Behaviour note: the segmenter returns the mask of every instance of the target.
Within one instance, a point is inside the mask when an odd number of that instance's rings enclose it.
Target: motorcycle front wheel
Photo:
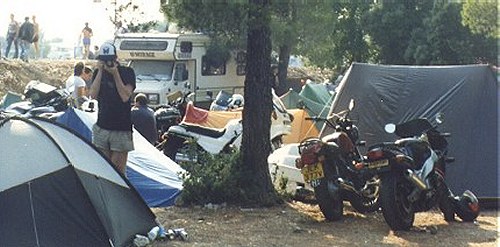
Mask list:
[[[380,207],[379,197],[380,193],[380,180],[378,177],[374,177],[367,181],[365,187],[361,192],[363,195],[352,193],[350,194],[349,199],[351,205],[354,209],[360,213],[369,213],[377,211]]]
[[[386,222],[392,230],[409,230],[413,224],[415,213],[412,205],[407,196],[411,193],[412,188],[403,176],[397,176],[394,174],[389,174],[384,176],[381,180],[380,203],[383,215]]]
[[[283,146],[283,137],[281,136],[277,136],[279,137],[275,137],[272,141],[271,139],[271,151],[274,151],[278,149]]]
[[[455,215],[454,202],[453,195],[449,188],[447,186],[443,178],[440,176],[435,172],[435,177],[436,185],[438,192],[438,206],[441,211],[442,211],[445,221],[450,222],[454,221],[455,219]]]
[[[184,145],[185,139],[172,135],[167,135],[167,139],[164,144],[162,148],[163,148],[163,153],[173,161],[176,161],[175,157],[179,149]]]
[[[343,202],[342,198],[340,194],[340,189],[337,188],[336,191],[330,192],[328,188],[328,183],[326,179],[322,179],[320,185],[314,188],[314,194],[319,206],[321,211],[325,217],[329,221],[336,221],[341,219],[343,214]]]

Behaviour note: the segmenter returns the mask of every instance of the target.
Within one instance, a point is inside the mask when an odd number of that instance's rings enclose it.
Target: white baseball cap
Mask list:
[[[106,61],[112,61],[116,60],[117,56],[116,53],[116,49],[114,45],[112,43],[108,42],[104,42],[100,47],[97,56],[97,60]]]

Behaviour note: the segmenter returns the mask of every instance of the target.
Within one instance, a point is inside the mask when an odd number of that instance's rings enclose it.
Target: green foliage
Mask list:
[[[496,40],[483,34],[473,33],[462,25],[464,12],[461,1],[382,1],[374,5],[372,9],[364,18],[365,28],[378,52],[378,56],[375,61],[388,64],[417,64],[421,65],[440,64],[497,63],[496,58],[497,54]],[[491,19],[486,22],[491,24]],[[477,3],[481,1],[473,1]],[[496,23],[496,19],[492,22]]]
[[[210,44],[208,44],[206,52],[206,56],[211,60],[208,62],[216,67],[220,66],[226,63],[229,59],[231,54],[230,55],[230,50],[226,44],[222,41],[218,41],[218,39],[213,39]]]
[[[370,61],[373,53],[370,46],[369,39],[364,31],[362,18],[369,9],[371,5],[363,1],[321,1],[313,5],[301,8],[301,16],[300,20],[302,27],[299,40],[297,47],[298,54],[307,57],[309,62],[313,65],[325,68],[332,68],[338,71],[342,70],[349,66],[352,62],[366,62]]]
[[[168,4],[162,5],[161,9],[169,21],[177,23],[178,27],[192,31],[202,32],[213,38],[217,38],[227,45],[229,49],[245,47],[246,43],[247,19],[247,12],[248,6],[247,1],[210,1],[206,0],[202,1],[169,1]]]
[[[476,0],[466,0],[464,4],[461,12],[462,18],[462,24],[470,29],[472,33],[482,35],[490,38],[494,38],[498,37],[498,1],[494,0],[484,0],[480,1]]]
[[[287,190],[287,187],[289,182],[289,178],[284,175],[284,173],[279,171],[279,167],[275,166],[271,173],[271,176],[272,182],[279,196],[284,200],[289,200],[293,198],[293,194]]]
[[[432,5],[432,1],[382,1],[372,7],[373,8],[363,16],[363,27],[371,38],[372,43],[377,47],[378,53],[377,61],[382,63],[391,64],[413,64],[414,58],[406,51],[410,46],[414,49],[422,45],[413,43],[414,35],[420,35],[423,31],[423,20],[431,13]],[[418,39],[423,37],[414,37]],[[424,38],[419,41],[425,40],[425,36]]]
[[[458,64],[487,63],[496,64],[497,51],[495,39],[486,37],[478,34],[474,34],[467,28],[461,24],[461,17],[462,3],[443,3],[434,3],[431,15],[424,20],[425,39],[419,42],[421,46],[426,48],[418,50],[413,53],[415,58],[426,58],[422,60],[427,64]]]
[[[110,15],[109,16],[109,21],[115,25],[119,22],[122,22],[123,26],[127,28],[129,32],[147,32],[157,27],[158,27],[158,21],[144,21],[143,17],[144,13],[141,9],[139,5],[135,4],[131,1],[124,4],[118,5],[116,2],[111,4],[112,7],[107,7],[106,9]]]
[[[181,167],[185,169],[186,173],[180,175],[183,180],[183,190],[180,196],[181,203],[185,205],[204,205],[208,203],[213,203],[217,204],[226,203],[238,203],[238,199],[242,197],[242,192],[238,189],[236,180],[239,175],[234,173],[234,164],[238,162],[239,154],[237,151],[215,155],[198,151],[195,141],[189,145],[187,152],[191,160],[180,163]]]

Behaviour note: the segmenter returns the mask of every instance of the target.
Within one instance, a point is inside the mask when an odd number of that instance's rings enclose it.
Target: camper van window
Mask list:
[[[177,81],[183,81],[188,79],[188,72],[184,63],[179,63],[175,65],[175,69],[174,80]]]
[[[245,64],[246,62],[246,52],[244,51],[240,51],[237,53],[236,62],[239,64]]]
[[[168,46],[168,42],[166,41],[123,41],[120,45],[120,50],[133,50],[131,51],[138,50],[160,51],[166,50]]]
[[[226,65],[225,63],[215,64],[216,63],[212,60],[207,58],[207,56],[203,56],[202,59],[202,75],[206,76],[215,75],[225,75],[226,73]]]
[[[130,65],[134,70],[136,77],[138,83],[145,81],[170,81],[172,78],[174,63],[173,61],[162,61],[156,60],[152,61],[144,60],[135,60],[130,63]]]
[[[192,51],[192,42],[184,41],[183,40],[180,44],[180,52],[183,53],[191,53]]]
[[[244,51],[239,51],[237,54],[236,58],[237,66],[236,71],[237,75],[241,76],[246,74],[246,52]]]

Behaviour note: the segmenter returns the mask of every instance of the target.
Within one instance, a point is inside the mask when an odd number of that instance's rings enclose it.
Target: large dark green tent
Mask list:
[[[356,106],[351,115],[359,128],[361,140],[367,141],[367,146],[380,142],[395,140],[396,135],[385,133],[384,129],[385,123],[401,123],[408,120],[421,117],[431,119],[439,112],[444,113],[444,123],[438,128],[453,135],[449,138],[449,154],[457,159],[447,167],[446,179],[453,192],[458,194],[469,188],[481,198],[499,198],[499,153],[498,140],[499,136],[498,115],[498,100],[499,92],[498,83],[492,69],[486,65],[440,66],[413,66],[377,65],[354,63],[346,73],[339,86],[338,92],[329,112],[338,112],[347,108],[350,99],[355,99]],[[333,130],[325,128],[321,135],[329,134]]]

